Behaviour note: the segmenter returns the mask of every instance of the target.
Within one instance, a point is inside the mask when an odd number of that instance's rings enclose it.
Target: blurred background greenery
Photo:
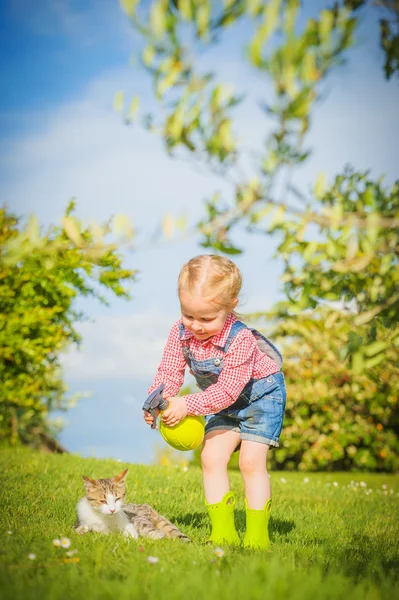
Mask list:
[[[246,314],[245,321],[262,329],[283,349],[288,396],[283,445],[271,454],[275,469],[397,471],[399,466],[398,417],[399,278],[398,265],[399,185],[350,165],[329,182],[324,172],[320,172],[310,192],[296,188],[290,175],[311,156],[306,140],[315,106],[322,95],[324,79],[350,56],[362,11],[373,11],[380,22],[380,42],[385,60],[380,66],[391,85],[397,85],[399,49],[399,2],[340,1],[308,18],[297,0],[229,0],[215,3],[208,0],[155,1],[146,3],[124,0],[120,2],[143,46],[141,61],[152,80],[157,107],[152,113],[141,110],[139,95],[127,100],[122,91],[116,92],[114,106],[126,122],[138,122],[161,138],[166,152],[177,159],[188,159],[231,183],[229,198],[216,193],[204,203],[203,215],[192,233],[206,251],[236,256],[246,251],[235,242],[235,231],[241,226],[258,238],[260,252],[264,236],[274,236],[276,255],[284,260],[284,298],[267,313]],[[7,207],[0,212],[0,380],[0,436],[4,441],[62,450],[47,417],[55,409],[67,410],[73,400],[68,398],[59,359],[61,351],[80,340],[74,325],[85,317],[76,308],[76,300],[87,295],[105,303],[101,289],[128,299],[127,283],[135,280],[135,269],[123,268],[123,244],[136,236],[129,220],[119,214],[105,224],[84,225],[76,218],[73,202],[67,207],[61,227],[42,228],[33,216],[28,222],[18,219]],[[260,119],[267,121],[268,134],[259,133],[259,151],[249,153],[235,133],[236,113],[247,90],[234,90],[215,73],[201,68],[200,54],[217,46],[227,28],[250,25],[251,35],[243,47],[248,66],[256,72],[260,80],[272,83],[273,94],[261,103]],[[164,208],[163,237],[170,240],[174,231],[187,232],[187,222],[168,213]]]

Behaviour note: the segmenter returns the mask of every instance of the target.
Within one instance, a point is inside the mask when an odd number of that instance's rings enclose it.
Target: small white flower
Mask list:
[[[188,467],[186,466],[185,465],[182,469],[183,472],[187,472],[188,471]]]
[[[284,484],[288,481],[283,477],[280,478],[281,483],[285,483]]]
[[[7,532],[8,535],[12,535],[13,533],[13,531],[9,530]]]
[[[366,488],[367,487],[367,483],[363,481],[362,482],[361,480],[360,485],[362,488]]]
[[[61,545],[61,541],[58,539],[54,539],[53,542],[52,542],[55,547],[60,547]]]
[[[61,537],[60,544],[63,548],[68,549],[70,547],[71,543],[71,541],[67,538],[62,538]]]
[[[385,484],[383,484],[382,487],[382,489],[385,489],[383,490],[387,489],[387,485]]]
[[[303,481],[305,482],[303,483],[308,483],[309,482],[309,478],[307,477],[305,477]]]
[[[87,524],[85,524],[81,526],[82,530],[81,528],[82,532],[87,533],[89,530],[89,528]]]
[[[214,551],[217,557],[222,558],[225,554],[224,549],[220,547],[216,547]]]
[[[28,558],[33,561],[34,560],[36,559],[36,554],[32,553],[30,553],[29,555],[28,553]]]
[[[333,486],[336,487],[338,487],[338,482],[333,482]]]
[[[67,551],[66,554],[67,557],[71,557],[78,553],[78,550],[76,549],[72,549],[74,550]]]
[[[155,564],[159,562],[159,558],[157,557],[152,556],[148,556],[147,558],[147,562],[149,562],[151,564]]]

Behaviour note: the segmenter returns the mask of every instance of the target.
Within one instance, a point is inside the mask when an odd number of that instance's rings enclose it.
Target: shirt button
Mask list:
[[[222,361],[218,358],[217,357],[214,361],[214,366],[218,367],[219,365],[220,367],[221,362]]]

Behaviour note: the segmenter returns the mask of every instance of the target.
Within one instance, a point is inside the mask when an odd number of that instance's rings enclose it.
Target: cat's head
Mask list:
[[[114,514],[120,511],[124,503],[126,492],[125,485],[125,481],[128,470],[127,468],[119,474],[110,479],[99,479],[95,480],[83,475],[83,479],[86,490],[86,497],[93,510],[108,515]]]

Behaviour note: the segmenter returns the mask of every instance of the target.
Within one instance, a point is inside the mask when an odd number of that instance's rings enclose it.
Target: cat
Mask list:
[[[86,490],[86,495],[77,503],[77,513],[78,517],[74,527],[77,533],[84,533],[91,531],[102,533],[108,533],[114,531],[122,532],[124,536],[136,539],[141,536],[153,539],[170,538],[177,538],[185,542],[190,542],[189,538],[170,521],[158,513],[149,504],[124,504],[126,492],[125,484],[128,468],[112,478],[94,480],[83,475],[83,480]]]

